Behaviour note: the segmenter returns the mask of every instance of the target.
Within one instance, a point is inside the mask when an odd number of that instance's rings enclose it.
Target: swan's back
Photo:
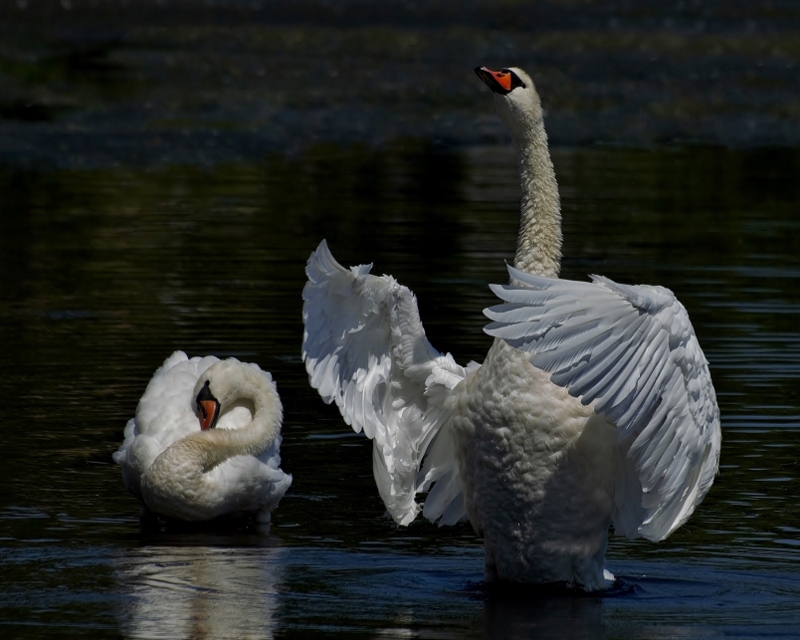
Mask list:
[[[141,500],[141,478],[160,454],[173,443],[198,430],[197,417],[191,409],[194,386],[201,374],[219,359],[214,356],[189,358],[183,351],[176,351],[156,370],[138,404],[134,418],[128,421],[124,431],[124,442],[112,458],[121,466],[125,487]]]

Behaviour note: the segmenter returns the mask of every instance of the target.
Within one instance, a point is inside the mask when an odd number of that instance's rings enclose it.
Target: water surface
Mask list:
[[[0,382],[3,463],[0,472],[0,632],[3,638],[92,637],[157,638],[299,637],[552,638],[796,637],[800,619],[800,517],[797,454],[800,443],[800,157],[799,10],[791,0],[685,3],[483,2],[364,2],[360,0],[140,0],[18,0],[0,6]],[[481,309],[495,302],[487,284],[505,281],[518,224],[518,182],[506,132],[494,115],[488,93],[470,70],[477,64],[520,66],[530,71],[542,96],[562,198],[565,237],[563,276],[582,279],[595,272],[623,282],[660,284],[673,289],[688,309],[711,368],[722,412],[723,446],[719,479],[689,523],[662,544],[611,539],[607,563],[620,582],[602,597],[534,590],[494,591],[482,583],[482,545],[467,523],[441,529],[421,521],[400,530],[386,516],[372,479],[370,446],[309,388],[300,358],[303,265],[322,237],[344,265],[367,263],[414,289],[432,345],[463,363],[482,359],[489,345]],[[285,405],[283,468],[295,477],[268,533],[241,526],[164,530],[144,528],[111,457],[153,371],[175,350],[253,360],[273,373]]]
[[[576,279],[597,272],[625,282],[657,283],[672,288],[688,309],[710,364],[720,403],[724,435],[720,477],[690,522],[662,544],[611,539],[607,563],[621,583],[603,598],[546,592],[492,592],[482,582],[482,544],[467,524],[441,529],[421,521],[401,530],[386,518],[371,476],[370,446],[309,388],[300,358],[303,263],[322,237],[344,264],[374,262],[375,273],[390,273],[415,291],[430,341],[462,362],[481,359],[491,341],[482,333],[482,309],[494,302],[487,283],[505,281],[504,262],[513,256],[518,210],[517,176],[510,151],[502,147],[455,148],[410,141],[377,148],[356,145],[314,146],[300,154],[206,167],[171,165],[158,168],[6,169],[0,174],[0,332],[5,338],[0,360],[4,456],[0,510],[0,629],[4,637],[83,635],[118,637],[487,637],[657,638],[690,637],[794,637],[800,618],[800,518],[798,496],[800,310],[800,154],[790,150],[556,148],[553,155],[561,187],[565,236],[563,276]],[[267,535],[245,527],[156,532],[140,528],[137,502],[125,492],[111,456],[153,370],[175,349],[255,361],[273,373],[285,405],[283,468],[295,477]]]

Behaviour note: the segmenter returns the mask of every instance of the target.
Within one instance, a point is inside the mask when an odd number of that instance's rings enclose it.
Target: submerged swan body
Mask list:
[[[308,260],[303,313],[305,325],[303,355],[311,383],[326,402],[336,402],[346,422],[373,440],[373,471],[378,490],[390,514],[399,524],[408,525],[420,511],[431,521],[450,525],[466,517],[484,539],[487,580],[539,583],[559,582],[589,590],[606,588],[614,577],[603,568],[609,527],[626,536],[662,540],[689,518],[712,484],[717,471],[721,439],[717,403],[708,368],[685,309],[669,290],[660,287],[620,285],[598,276],[591,282],[560,281],[561,231],[558,189],[549,153],[539,98],[529,77],[521,69],[488,70],[475,69],[494,94],[497,111],[511,132],[518,154],[523,195],[517,251],[509,285],[492,287],[504,303],[485,311],[492,321],[485,330],[496,338],[483,363],[459,366],[449,354],[441,354],[427,341],[413,293],[389,276],[371,276],[371,264],[345,269],[335,261],[324,240]],[[423,508],[415,499],[428,490]]]
[[[262,524],[270,521],[271,513],[290,486],[292,478],[280,469],[280,456],[282,405],[271,376],[254,364],[242,363],[235,359],[220,360],[213,356],[189,358],[178,350],[155,373],[137,407],[136,416],[125,425],[125,440],[113,457],[122,468],[124,485],[153,512],[170,518],[187,521],[204,521],[231,514],[255,513]]]

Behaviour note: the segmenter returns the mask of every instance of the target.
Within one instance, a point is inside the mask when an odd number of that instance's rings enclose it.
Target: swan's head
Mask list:
[[[245,406],[252,413],[258,407],[260,402],[270,402],[280,410],[281,404],[274,383],[270,374],[261,370],[258,366],[241,362],[234,358],[214,362],[200,377],[195,385],[194,394],[197,413],[202,431],[214,428],[223,413],[231,412],[240,405]]]
[[[237,392],[241,378],[241,372],[242,364],[236,359],[216,361],[202,374],[195,385],[194,394],[197,412],[200,423],[201,430],[206,431],[216,426],[223,408],[229,405],[234,396],[241,395]]]
[[[215,427],[220,415],[220,402],[213,394],[210,389],[210,380],[205,376],[202,378],[204,382],[196,396],[196,403],[197,411],[200,421],[201,430],[204,431]]]
[[[517,67],[505,68],[497,71],[482,67],[476,67],[475,71],[479,78],[493,91],[496,109],[501,119],[507,127],[515,140],[522,140],[532,129],[533,125],[543,117],[541,103],[539,96],[530,77],[523,71]]]

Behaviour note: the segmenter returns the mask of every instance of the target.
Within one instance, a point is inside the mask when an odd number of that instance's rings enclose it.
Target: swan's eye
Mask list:
[[[500,70],[499,74],[502,74],[504,82],[508,87],[509,92],[518,87],[526,88],[526,85],[516,73],[510,69],[505,68]],[[506,81],[506,76],[511,76],[507,79]]]
[[[512,90],[518,87],[527,88],[525,84],[518,75],[511,71],[508,71],[511,77],[510,86]]]

